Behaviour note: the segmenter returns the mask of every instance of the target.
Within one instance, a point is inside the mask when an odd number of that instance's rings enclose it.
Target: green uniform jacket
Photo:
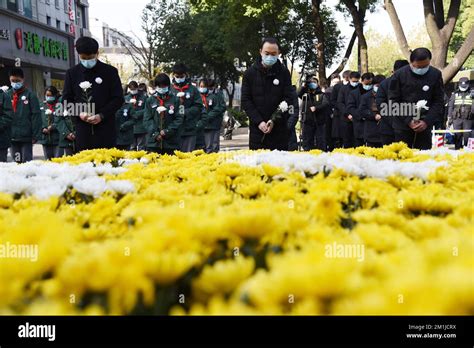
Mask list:
[[[147,133],[145,128],[143,124],[143,118],[145,110],[145,105],[147,98],[147,96],[140,93],[136,95],[127,94],[124,98],[126,104],[130,104],[131,107],[130,111],[131,111],[130,115],[135,121],[133,129],[133,133],[136,135],[145,134]],[[136,102],[130,102],[133,98]]]
[[[34,140],[38,141],[42,139],[41,126],[42,122],[41,117],[40,103],[36,95],[28,89],[26,87],[20,94],[17,104],[16,111],[12,112],[13,120],[11,134],[11,140],[14,142],[22,142],[29,143]],[[13,91],[11,88],[7,93],[7,94],[11,101],[13,101]]]
[[[42,120],[42,125],[41,129],[47,128],[52,125],[52,131],[48,134],[42,133],[41,139],[40,139],[39,143],[45,145],[53,145],[57,146],[59,143],[59,133],[57,129],[57,126],[55,122],[55,116],[57,111],[60,106],[59,102],[53,106],[54,113],[47,115],[48,110],[51,110],[50,106],[46,103],[42,103],[40,107]]]
[[[74,148],[74,142],[67,139],[66,137],[71,133],[75,134],[75,129],[72,117],[70,116],[66,116],[60,115],[56,113],[54,121],[59,134],[59,148]]]
[[[204,127],[206,131],[216,130],[220,130],[222,125],[224,114],[226,110],[226,105],[224,97],[222,91],[216,91],[218,92],[207,94],[206,97],[208,106],[204,110],[202,119],[200,123],[198,123],[198,128]]]
[[[145,106],[144,125],[148,133],[147,140],[147,148],[158,149],[178,150],[180,147],[181,139],[183,128],[184,115],[182,111],[180,113],[180,99],[171,93],[165,101],[163,106],[168,110],[165,111],[162,119],[157,110],[160,105],[160,101],[158,97],[153,96],[148,98]],[[160,133],[162,129],[166,135],[164,136],[163,141],[157,142],[156,138]]]
[[[11,101],[8,95],[1,90],[0,91],[0,149],[5,149],[11,147],[11,136],[12,114],[12,110]]]
[[[133,113],[133,104],[129,103],[125,103],[117,112],[116,117],[117,145],[131,145],[134,140],[134,127],[136,120],[131,116]]]
[[[184,93],[184,96],[178,98],[180,105],[184,105],[185,112],[184,119],[184,128],[182,136],[193,136],[197,135],[197,123],[201,119],[203,111],[203,105],[201,97],[199,92],[197,88],[193,86],[190,82],[186,82],[183,89]],[[177,96],[181,91],[179,90],[177,85],[173,85],[171,89],[171,94]]]

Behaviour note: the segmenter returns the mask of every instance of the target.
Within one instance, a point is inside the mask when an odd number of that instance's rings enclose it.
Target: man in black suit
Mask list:
[[[115,115],[124,102],[122,87],[117,69],[98,60],[98,55],[99,46],[97,41],[89,37],[82,37],[76,41],[76,50],[80,58],[80,63],[67,71],[63,95],[63,102],[68,114],[73,113],[76,130],[76,151],[101,148],[115,148],[116,142]],[[71,102],[75,105],[75,110],[71,112]],[[81,107],[77,107],[79,103]]]

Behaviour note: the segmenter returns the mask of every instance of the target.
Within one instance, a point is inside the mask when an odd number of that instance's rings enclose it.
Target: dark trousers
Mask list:
[[[326,117],[325,128],[325,137],[326,149],[324,150],[331,151],[334,149],[334,140],[332,136],[333,130],[333,119],[329,113]]]
[[[364,146],[365,144],[365,142],[363,138],[354,138],[354,146],[357,147]]]
[[[131,145],[117,145],[116,148],[120,150],[126,151],[130,151],[131,147]]]
[[[326,128],[324,124],[320,125],[313,123],[303,123],[303,147],[304,151],[309,151],[314,149],[318,149],[326,152],[326,141],[325,137],[326,133]]]
[[[67,156],[72,156],[74,154],[74,150],[73,147],[60,147],[58,151],[58,157]]]
[[[193,136],[182,136],[181,141],[181,152],[192,152],[196,150],[196,148],[197,136],[195,135]]]
[[[350,148],[354,147],[355,142],[354,137],[353,124],[352,122],[342,121],[341,125],[343,144],[342,144],[344,148]]]
[[[378,142],[371,142],[367,141],[366,146],[376,148],[380,148],[382,147],[382,143]]]
[[[132,146],[132,150],[137,151],[141,151],[146,149],[146,138],[147,134],[146,133],[144,134],[135,134],[134,137],[134,142]]]
[[[8,152],[8,148],[0,148],[0,162],[7,162]]]
[[[28,162],[33,160],[33,146],[32,142],[12,142],[11,149],[11,155],[14,161],[18,163],[23,163]]]
[[[218,153],[220,150],[220,130],[207,130],[204,132],[205,152],[208,153]]]
[[[43,145],[43,150],[44,156],[46,160],[50,160],[54,158],[60,157],[59,152],[59,147],[56,145]]]
[[[410,129],[411,130],[395,130],[395,142],[403,142],[407,144],[411,148],[422,150],[428,150],[432,148],[431,139],[431,130],[429,129],[424,130],[423,132],[417,133]]]
[[[393,134],[388,135],[386,134],[381,134],[381,137],[382,145],[388,145],[392,144],[395,140],[395,138]]]
[[[474,125],[474,120],[470,120],[457,118],[453,120],[453,126],[455,130],[472,130]],[[469,138],[473,136],[474,132],[470,132],[462,133],[456,133],[455,136],[455,148],[460,150],[463,146],[467,146],[468,140]]]
[[[174,149],[169,149],[151,148],[147,148],[147,151],[150,152],[156,153],[162,155],[174,155]]]

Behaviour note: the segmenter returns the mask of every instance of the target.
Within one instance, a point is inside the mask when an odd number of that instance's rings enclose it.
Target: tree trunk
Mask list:
[[[317,41],[315,45],[317,56],[317,69],[320,85],[327,85],[326,69],[325,56],[324,57],[325,49],[325,45],[324,24],[321,17],[320,9],[321,1],[319,0],[312,0],[312,12],[314,19],[315,30]]]
[[[361,58],[361,73],[365,73],[369,71],[368,54],[368,49],[367,42],[365,37],[363,28],[365,16],[366,8],[361,6],[359,1],[360,8],[358,10],[353,0],[342,0],[342,1],[349,11],[353,20],[354,27],[357,34],[358,42],[360,46]]]
[[[409,46],[402,26],[395,8],[393,4],[392,0],[384,0],[384,7],[388,14],[390,18],[395,34],[399,47],[405,59],[409,60],[410,54],[411,54],[411,50]]]

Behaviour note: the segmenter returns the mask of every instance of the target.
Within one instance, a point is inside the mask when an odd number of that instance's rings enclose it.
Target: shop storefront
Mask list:
[[[41,96],[46,86],[53,85],[62,90],[67,69],[74,65],[74,54],[73,50],[74,40],[73,36],[55,29],[20,16],[0,9],[0,85],[9,85],[8,74],[12,67],[21,67],[25,73],[26,85]]]

